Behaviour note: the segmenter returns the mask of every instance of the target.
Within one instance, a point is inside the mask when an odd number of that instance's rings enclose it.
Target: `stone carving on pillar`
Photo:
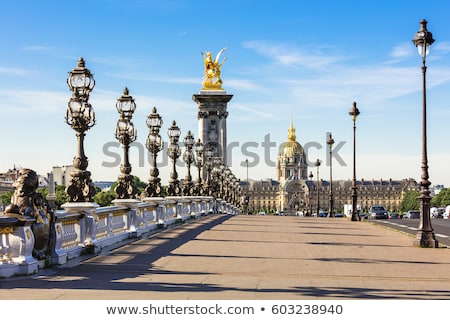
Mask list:
[[[217,114],[220,119],[225,118],[225,120],[228,116],[228,112],[226,111],[217,111]]]
[[[11,204],[5,208],[4,214],[7,216],[20,218],[22,216],[30,217],[36,219],[31,228],[35,239],[33,254],[38,260],[44,258],[49,244],[50,234],[51,213],[47,212],[47,208],[44,206],[42,194],[36,192],[39,184],[39,179],[37,173],[30,169],[20,169],[18,179],[12,184],[15,189],[11,199]]]
[[[209,116],[209,112],[205,111],[199,111],[198,114],[198,119],[205,119]]]

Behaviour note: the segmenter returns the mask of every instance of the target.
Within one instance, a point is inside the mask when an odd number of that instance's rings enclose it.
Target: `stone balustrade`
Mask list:
[[[166,228],[174,224],[213,213],[239,214],[237,208],[223,201],[217,201],[211,197],[192,197],[145,198],[141,201],[132,199],[115,199],[112,206],[100,207],[94,203],[68,203],[63,206],[63,210],[55,211],[51,233],[50,252],[47,256],[45,261],[39,261],[33,256],[34,238],[32,227],[35,219],[19,215],[0,215],[0,278],[7,277],[32,274],[49,264],[56,265],[63,265],[72,259],[87,253],[97,253],[105,247],[125,241],[126,239],[135,238]]]

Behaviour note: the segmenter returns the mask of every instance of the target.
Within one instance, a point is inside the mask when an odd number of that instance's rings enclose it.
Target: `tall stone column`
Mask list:
[[[213,59],[212,52],[208,51],[202,54],[204,62],[204,75],[201,89],[199,94],[194,94],[193,99],[198,105],[198,115],[199,125],[198,136],[202,143],[206,154],[208,150],[212,150],[212,158],[217,163],[222,163],[228,166],[227,159],[227,134],[226,119],[228,115],[227,108],[227,104],[233,96],[226,93],[222,86],[223,85],[221,69],[226,59],[223,55],[227,48],[222,48]],[[205,179],[207,174],[207,170],[203,170],[203,179]],[[209,160],[205,159],[205,162]]]
[[[233,96],[229,94],[224,90],[201,90],[199,94],[193,94],[193,100],[198,104],[198,117],[199,123],[198,132],[198,136],[202,142],[205,150],[211,147],[214,153],[213,158],[221,158],[222,162],[227,166],[227,133],[226,120],[228,115],[227,108],[227,104]],[[206,172],[203,172],[203,178],[205,178]]]

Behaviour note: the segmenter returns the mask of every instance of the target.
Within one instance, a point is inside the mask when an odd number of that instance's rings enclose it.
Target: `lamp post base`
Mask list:
[[[434,235],[432,231],[425,231],[421,230],[417,232],[416,238],[413,242],[413,245],[417,247],[428,248],[438,248],[439,244]]]

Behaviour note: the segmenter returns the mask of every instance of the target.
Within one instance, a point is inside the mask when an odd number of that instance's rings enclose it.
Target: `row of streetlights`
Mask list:
[[[418,52],[422,59],[422,149],[421,172],[420,193],[419,197],[420,203],[420,220],[418,230],[414,244],[417,246],[428,248],[435,248],[439,246],[438,242],[435,238],[431,224],[430,211],[430,203],[431,199],[429,187],[432,183],[429,181],[427,147],[427,126],[426,95],[426,58],[429,53],[429,50],[434,41],[432,34],[427,28],[427,21],[424,19],[420,21],[420,29],[415,35],[412,41],[418,49]],[[352,191],[352,221],[360,221],[358,213],[357,204],[356,169],[356,120],[360,112],[357,107],[354,101],[349,113],[353,122],[353,168]],[[327,143],[330,149],[330,193],[329,197],[330,217],[334,217],[333,210],[332,175],[332,146],[334,142],[330,133]],[[318,158],[315,164],[317,168],[317,176],[319,173],[320,160]],[[317,190],[317,212],[319,212],[320,205],[319,202],[319,194]],[[312,180],[312,171],[309,176]]]
[[[357,212],[357,201],[356,178],[356,120],[360,112],[356,106],[356,102],[353,102],[352,108],[350,109],[349,113],[351,117],[354,124],[354,141],[353,148],[354,146],[353,155],[353,171],[352,194],[352,221],[356,221],[360,219]],[[335,142],[333,138],[331,133],[330,133],[327,140],[327,145],[329,146],[330,166],[330,177],[329,200],[329,217],[335,217],[334,210],[334,200],[332,184],[332,148]],[[317,194],[316,192],[317,200],[317,215],[319,215],[320,208],[319,187],[319,168],[321,164],[320,159],[317,159],[314,165],[317,170]],[[314,177],[311,171],[309,175],[310,181]],[[311,202],[310,198],[310,211],[312,211]]]
[[[213,159],[214,151],[204,147],[200,139],[196,142],[190,130],[183,139],[185,150],[183,156],[187,169],[187,174],[181,186],[176,169],[176,161],[182,155],[179,143],[181,131],[174,120],[167,132],[169,138],[168,155],[172,160],[172,169],[167,190],[167,196],[177,196],[212,195],[233,200],[238,196],[232,193],[238,192],[237,180],[228,168],[224,174],[225,167],[221,163],[221,192],[217,192],[217,184],[212,183],[211,173],[217,174],[218,166],[217,159]],[[80,57],[77,67],[70,72],[67,81],[68,85],[72,92],[66,113],[66,122],[75,130],[77,138],[77,152],[73,160],[74,170],[71,174],[72,178],[66,189],[70,202],[92,202],[95,194],[95,189],[90,178],[91,174],[87,169],[88,165],[88,159],[84,152],[84,138],[87,130],[95,125],[95,114],[89,100],[89,95],[95,85],[95,81],[91,72],[86,68],[84,59]],[[117,185],[114,190],[117,199],[131,199],[136,197],[136,189],[133,183],[132,167],[129,161],[129,147],[137,138],[136,130],[132,121],[132,117],[137,105],[126,87],[121,97],[117,99],[116,106],[119,116],[116,127],[115,136],[123,147],[124,151]],[[162,118],[154,107],[145,122],[149,130],[146,142],[146,147],[151,155],[152,162],[147,186],[142,193],[140,197],[160,197],[162,193],[161,181],[157,164],[157,155],[163,148],[163,141],[160,132],[163,122]],[[194,185],[190,170],[193,163],[198,167],[198,179]],[[208,173],[207,181],[202,182],[201,171],[204,166]]]

